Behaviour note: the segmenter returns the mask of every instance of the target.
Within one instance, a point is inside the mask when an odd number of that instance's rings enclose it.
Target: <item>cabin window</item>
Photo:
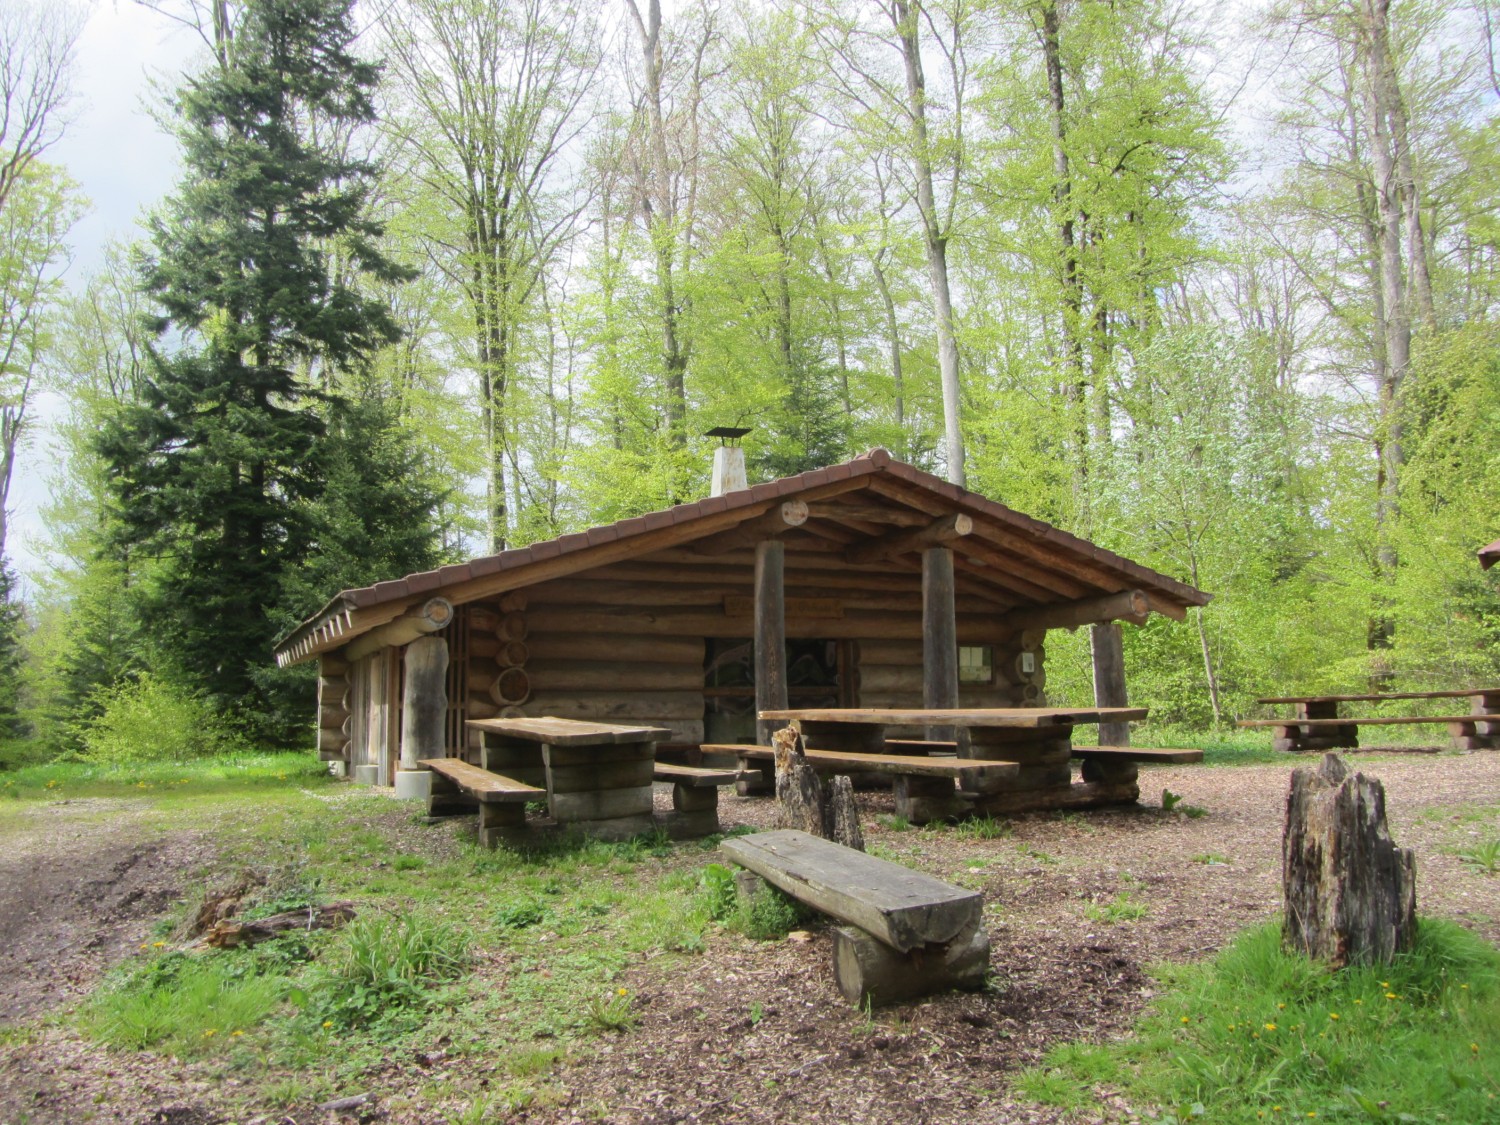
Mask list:
[[[755,742],[755,668],[753,643],[747,639],[708,639],[706,643],[705,681],[705,742]],[[848,642],[802,639],[789,639],[786,648],[786,670],[789,706],[802,708],[852,706],[852,701],[845,698],[841,685],[848,680],[843,670],[853,664]]]
[[[991,646],[960,646],[958,650],[958,678],[960,683],[979,684],[988,684],[993,682],[993,651]]]

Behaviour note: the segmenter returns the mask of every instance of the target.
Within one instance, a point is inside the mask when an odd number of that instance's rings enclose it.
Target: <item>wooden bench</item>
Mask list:
[[[795,898],[847,924],[835,930],[834,975],[840,991],[854,1005],[877,1005],[905,1000],[953,988],[978,989],[984,985],[989,965],[989,942],[982,923],[981,894],[948,884],[931,876],[795,830],[780,830],[732,838],[720,844],[726,857]]]
[[[861,752],[805,749],[809,764],[820,773],[856,775],[869,774],[893,777],[896,814],[918,824],[968,813],[967,800],[999,792],[1018,777],[1020,768],[1015,762],[912,754],[878,754]],[[750,744],[704,744],[704,753],[732,753],[739,757],[743,769],[769,772],[755,763],[775,761],[773,748]]]
[[[707,836],[719,832],[718,800],[720,787],[735,784],[740,778],[740,770],[692,766],[657,760],[653,768],[653,781],[673,784],[673,814],[666,824],[669,833],[675,837]]]
[[[1323,750],[1344,747],[1359,747],[1357,732],[1360,726],[1413,725],[1446,725],[1454,749],[1500,749],[1500,714],[1475,714],[1427,717],[1419,716],[1338,717],[1255,720],[1241,720],[1237,725],[1243,728],[1271,728],[1273,732],[1273,748],[1284,751]]]
[[[515,840],[525,829],[525,806],[527,802],[547,798],[546,790],[453,758],[422,759],[419,764],[433,773],[428,802],[428,816],[438,817],[473,813],[477,803],[480,818],[479,843],[491,847],[500,840]]]

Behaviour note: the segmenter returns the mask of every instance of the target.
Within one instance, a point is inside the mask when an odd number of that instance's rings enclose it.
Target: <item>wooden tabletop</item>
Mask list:
[[[468,720],[466,726],[485,732],[559,746],[578,746],[665,740],[671,737],[671,730],[654,727],[630,727],[554,717]]]
[[[1027,729],[1101,722],[1121,722],[1146,719],[1148,708],[1115,707],[1093,708],[992,708],[970,709],[899,709],[877,708],[798,709],[759,711],[759,718],[773,720],[803,720],[808,722],[883,725],[994,727]]]
[[[1387,700],[1401,700],[1459,698],[1479,695],[1500,694],[1500,687],[1491,687],[1423,692],[1347,695],[1318,695],[1262,698],[1255,702],[1262,704],[1333,703],[1345,702],[1377,702]]]

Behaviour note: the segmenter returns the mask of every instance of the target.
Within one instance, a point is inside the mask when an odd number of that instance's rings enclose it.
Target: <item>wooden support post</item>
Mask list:
[[[1100,707],[1123,707],[1128,705],[1123,656],[1122,628],[1116,621],[1094,624],[1091,629],[1091,639],[1095,704]],[[1129,724],[1121,722],[1099,723],[1099,744],[1106,746],[1128,746],[1130,742]]]
[[[953,553],[947,547],[930,547],[923,550],[922,588],[923,599],[923,704],[925,708],[956,708],[958,704],[958,664]],[[928,727],[926,738],[931,741],[959,742],[958,752],[962,755],[967,747],[952,727]]]
[[[755,610],[754,614],[755,686],[757,711],[788,708],[786,669],[785,574],[785,547],[778,541],[763,541],[756,545],[754,580]],[[757,741],[762,745],[770,745],[773,732],[785,723],[757,719]]]
[[[424,798],[428,796],[431,779],[430,772],[418,765],[422,759],[446,757],[446,736],[448,645],[443,638],[428,635],[412,641],[406,647],[399,768],[394,779],[397,796],[403,798]]]

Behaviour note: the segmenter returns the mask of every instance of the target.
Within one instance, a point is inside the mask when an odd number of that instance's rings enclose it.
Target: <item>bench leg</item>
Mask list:
[[[1448,724],[1451,748],[1460,750],[1500,749],[1500,739],[1489,730],[1498,724],[1470,722],[1455,722]]]
[[[918,825],[962,815],[969,809],[968,803],[959,798],[954,781],[949,778],[902,774],[896,776],[893,787],[896,814],[903,817],[910,823]]]
[[[718,812],[718,787],[695,788],[676,782],[673,788],[673,804],[674,812],[667,825],[669,833],[675,839],[697,838],[711,835],[720,831]]]
[[[834,945],[834,974],[839,990],[851,1004],[877,1006],[904,1001],[952,989],[976,990],[984,986],[990,963],[990,944],[981,924],[975,926],[945,945],[926,947],[903,955],[866,932],[851,926],[836,927]]]
[[[487,803],[480,806],[478,841],[482,846],[493,848],[499,843],[517,843],[526,837],[527,831],[525,824],[525,805],[520,803]]]
[[[738,763],[742,776],[736,783],[736,793],[741,796],[751,796],[775,793],[774,763],[766,761],[741,758]]]
[[[472,815],[475,811],[477,802],[463,792],[450,778],[433,771],[427,804],[429,817]]]

